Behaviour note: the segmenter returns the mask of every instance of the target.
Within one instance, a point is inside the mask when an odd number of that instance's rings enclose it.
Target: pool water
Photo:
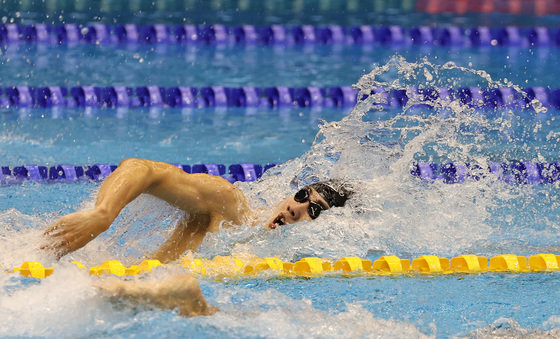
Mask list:
[[[385,254],[413,259],[427,253],[447,257],[472,253],[489,257],[506,253],[525,255],[560,251],[558,184],[512,185],[489,176],[459,184],[425,182],[409,173],[415,162],[478,164],[484,166],[493,161],[555,162],[559,151],[557,109],[537,113],[528,109],[473,110],[457,101],[425,101],[423,106],[401,109],[376,106],[367,98],[350,111],[332,108],[116,109],[99,108],[1,109],[0,154],[1,166],[116,163],[127,157],[142,157],[174,163],[282,163],[255,183],[239,183],[255,208],[268,208],[300,187],[321,178],[342,177],[358,187],[358,193],[349,206],[324,212],[319,219],[269,231],[244,225],[209,235],[194,255],[207,259],[219,255],[275,256],[289,262],[308,256],[328,257],[359,256],[373,260]],[[99,296],[91,284],[92,278],[69,262],[76,259],[90,267],[112,258],[131,264],[154,249],[174,226],[178,212],[154,198],[142,196],[125,210],[108,232],[59,262],[39,251],[41,230],[62,214],[92,206],[99,183],[83,181],[73,184],[28,182],[0,187],[0,267],[12,268],[29,259],[56,266],[55,274],[41,281],[10,274],[0,274],[0,335],[5,336],[41,337],[78,336],[152,337],[156,336],[231,337],[449,337],[456,336],[489,337],[503,333],[512,336],[558,334],[560,316],[555,301],[560,290],[557,273],[460,275],[440,276],[276,278],[199,279],[204,295],[222,310],[212,317],[182,318],[174,312],[116,304]],[[492,86],[540,86],[560,88],[554,72],[557,48],[445,48],[330,46],[249,47],[231,46],[46,46],[20,44],[7,46],[0,57],[0,86],[24,85],[43,86],[109,85],[270,86],[335,86],[355,84],[365,93],[378,86],[399,89],[422,85],[439,87]],[[55,9],[34,3],[23,7],[25,20],[37,20]],[[159,268],[149,278],[160,279],[175,271]],[[143,21],[163,16],[155,10],[141,16]],[[74,6],[69,17],[89,10]],[[281,12],[276,19],[266,16],[266,23],[288,17]],[[351,20],[365,20],[355,10]],[[13,5],[4,9],[10,13],[21,8]],[[323,13],[317,21],[331,19]],[[400,14],[412,11],[408,6]]]
[[[328,87],[354,84],[360,76],[383,64],[394,55],[401,55],[410,60],[417,60],[426,56],[443,64],[451,60],[462,66],[485,70],[495,78],[506,78],[523,87],[543,86],[555,89],[560,87],[560,82],[554,74],[555,62],[560,55],[560,47],[542,47],[524,48],[518,47],[466,48],[365,45],[296,45],[287,48],[283,46],[189,45],[166,44],[158,45],[106,45],[82,44],[71,46],[64,45],[12,44],[0,56],[0,70],[3,75],[0,81],[0,86],[5,87],[22,85],[37,86],[63,86],[68,87],[84,85],[109,86],[121,85],[128,86],[187,86],[198,87],[219,85],[232,87],[249,86],[265,87],[276,86],[304,87],[309,86]],[[464,81],[462,86],[475,86],[479,84]],[[457,87],[455,83],[448,83],[448,87]],[[112,68],[106,65],[119,65]]]
[[[2,133],[1,140],[3,165],[72,163],[79,164],[108,163],[117,164],[125,157],[142,157],[156,160],[189,164],[202,163],[224,163],[251,162],[260,164],[284,162],[294,155],[303,153],[312,143],[321,120],[338,120],[349,112],[338,109],[326,109],[316,110],[291,108],[273,111],[260,109],[180,109],[169,109],[157,108],[129,110],[93,109],[87,112],[82,109],[65,109],[57,111],[52,110],[6,111],[1,115]]]
[[[189,23],[197,24],[214,23],[233,25],[241,24],[268,25],[277,23],[290,24],[308,24],[319,25],[336,24],[349,26],[367,24],[399,25],[403,26],[426,25],[494,25],[498,23],[503,26],[511,25],[526,26],[532,25],[553,26],[557,25],[557,15],[536,16],[524,14],[509,14],[493,12],[487,13],[465,13],[461,15],[446,13],[430,14],[416,11],[416,0],[406,0],[364,1],[360,0],[318,0],[296,1],[270,0],[265,2],[256,0],[168,0],[159,1],[139,0],[124,2],[97,0],[86,1],[58,0],[37,1],[33,0],[3,0],[0,15],[17,23],[24,22],[44,22],[55,24],[70,22],[83,24],[92,22],[115,23],[170,23],[174,24]]]

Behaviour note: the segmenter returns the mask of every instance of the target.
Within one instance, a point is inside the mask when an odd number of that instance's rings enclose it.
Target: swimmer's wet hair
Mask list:
[[[344,206],[346,201],[354,194],[350,187],[340,180],[335,179],[325,181],[319,182],[307,186],[314,189],[318,194],[322,196],[325,201],[329,204],[329,207],[340,207]]]

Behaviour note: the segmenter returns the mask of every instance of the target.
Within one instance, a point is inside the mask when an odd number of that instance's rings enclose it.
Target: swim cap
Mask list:
[[[329,207],[343,207],[346,201],[353,193],[345,187],[337,180],[332,180],[317,182],[308,186],[312,188],[329,204]]]

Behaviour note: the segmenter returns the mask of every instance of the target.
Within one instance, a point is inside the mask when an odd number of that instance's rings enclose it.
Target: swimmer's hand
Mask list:
[[[101,233],[108,229],[112,221],[111,219],[106,217],[101,212],[94,210],[89,211],[83,211],[72,213],[61,218],[44,232],[46,239],[46,243],[41,246],[41,249],[52,253],[59,258],[84,246],[96,237]]]
[[[208,304],[203,296],[198,283],[195,278],[187,274],[178,274],[162,280],[140,281],[125,281],[115,278],[111,278],[99,281],[94,284],[101,292],[109,297],[123,299],[135,304],[143,304],[165,309],[177,309],[180,314],[186,316],[213,315],[218,309]]]

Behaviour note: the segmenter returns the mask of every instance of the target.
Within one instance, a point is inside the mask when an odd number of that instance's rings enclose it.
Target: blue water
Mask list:
[[[243,226],[209,235],[196,254],[202,257],[249,253],[260,256],[277,256],[288,262],[307,256],[338,258],[352,254],[371,259],[392,254],[411,259],[427,253],[448,257],[471,253],[487,256],[508,253],[523,255],[559,251],[559,185],[517,186],[491,180],[452,185],[437,182],[428,184],[409,175],[411,162],[557,161],[559,149],[557,110],[538,115],[533,111],[460,112],[435,115],[434,110],[412,109],[404,114],[398,109],[368,110],[362,120],[336,109],[109,109],[54,109],[7,109],[0,111],[0,166],[117,163],[125,157],[142,157],[169,162],[191,164],[209,162],[228,164],[243,162],[288,164],[257,183],[239,185],[257,206],[270,207],[312,176],[342,175],[361,179],[363,195],[356,206],[325,212],[317,221],[289,226],[271,232]],[[170,311],[118,306],[97,295],[88,276],[68,263],[75,258],[90,267],[110,258],[134,261],[126,253],[146,253],[168,230],[167,214],[172,214],[170,207],[144,196],[130,206],[107,234],[58,263],[37,252],[37,233],[56,217],[91,205],[99,183],[49,184],[28,183],[0,187],[0,267],[11,268],[34,258],[56,266],[55,274],[41,282],[9,274],[0,274],[0,335],[5,336],[97,336],[294,337],[417,337],[423,334],[439,337],[488,335],[501,328],[512,336],[560,328],[555,300],[559,290],[558,273],[460,275],[425,277],[328,277],[309,279],[199,279],[203,292],[222,311],[211,317],[183,318]],[[469,49],[335,46],[294,47],[132,46],[42,46],[12,44],[0,55],[0,86],[22,85],[156,85],[293,86],[328,86],[356,84],[361,76],[386,64],[394,54],[417,63],[425,56],[437,66],[451,60],[460,66],[487,71],[495,80],[507,79],[520,86],[560,87],[554,70],[559,48],[518,49],[514,48]],[[158,2],[163,8],[154,9],[150,2],[135,2],[140,15],[116,14],[125,5],[75,2],[9,3],[1,9],[11,16],[21,8],[23,21],[42,21],[47,14],[71,13],[63,18],[88,23],[95,14],[121,22],[160,21],[173,24],[180,14],[172,15],[176,1]],[[336,15],[324,9],[313,17],[278,4],[257,22],[296,24],[308,17],[312,23],[332,22],[354,24],[379,16],[349,9],[347,15]],[[502,23],[517,22],[513,16],[428,17],[411,11],[410,6],[388,13],[383,20],[408,20],[483,24],[495,17]],[[487,85],[481,78],[457,70],[452,77],[426,67],[443,87]],[[428,79],[409,80],[404,62],[400,71],[382,72],[376,79],[387,85],[397,79],[403,86]],[[237,23],[253,14],[234,15],[233,2],[222,2],[218,20]],[[208,7],[200,7],[198,19],[203,20]],[[312,146],[321,125],[325,131]],[[155,273],[156,277],[170,273],[163,268]],[[535,22],[534,17],[520,23]]]
[[[60,0],[56,1],[14,0],[3,0],[0,15],[17,23],[44,22],[55,24],[71,22],[85,24],[93,22],[101,22],[109,24],[144,23],[171,23],[175,24],[188,23],[201,24],[208,23],[268,25],[277,23],[294,25],[305,24],[324,25],[329,24],[350,25],[376,24],[409,26],[443,24],[465,26],[483,25],[488,26],[505,25],[536,26],[555,26],[558,22],[558,15],[534,16],[523,14],[519,15],[500,13],[466,13],[462,15],[455,15],[447,13],[435,14],[420,13],[415,11],[416,0],[365,1],[361,0],[331,0],[323,1],[317,0],[295,1],[270,0],[265,2],[256,0],[219,0],[215,1],[195,0],[166,0],[162,1],[140,0],[129,2],[105,1],[100,0],[84,1]]]
[[[338,109],[286,109],[273,111],[264,109],[166,109],[160,108],[129,110],[103,109],[86,111],[80,108],[55,110],[5,110],[0,116],[2,127],[0,138],[2,166],[14,166],[25,164],[50,164],[61,163],[84,164],[104,163],[117,164],[125,157],[142,157],[162,161],[187,164],[202,163],[226,163],[251,162],[261,164],[283,162],[307,150],[313,141],[321,120],[331,121],[340,119],[349,112]]]
[[[290,86],[294,87],[317,86],[322,87],[348,85],[354,84],[360,76],[370,72],[374,67],[385,64],[395,54],[405,56],[409,60],[417,60],[426,56],[431,60],[442,63],[451,60],[461,66],[485,70],[495,78],[506,78],[522,87],[541,86],[560,89],[560,82],[552,71],[556,66],[555,62],[560,55],[560,48],[555,47],[521,48],[514,47],[464,48],[401,46],[318,45],[302,46],[239,46],[133,45],[91,45],[59,46],[28,44],[11,44],[0,56],[0,87],[26,85],[35,86],[63,86],[68,87],[82,85],[108,86],[112,85],[141,86],[153,84],[164,87],[183,85],[198,87],[218,85],[234,87],[245,86]],[[477,86],[477,83],[464,82],[464,86]],[[454,88],[454,83],[444,84]]]
[[[291,324],[295,329],[284,329],[281,336],[292,336],[303,328],[310,328],[311,336],[336,336],[340,331],[366,336],[376,331],[398,331],[404,336],[415,336],[416,330],[442,337],[467,334],[501,318],[513,319],[526,328],[555,329],[555,304],[549,297],[558,290],[557,274],[488,274],[480,276],[369,278],[265,279],[261,278],[238,281],[200,281],[210,302],[224,310],[212,319],[180,319],[171,312],[114,309],[108,303],[100,307],[95,296],[89,294],[87,316],[102,322],[98,327],[66,327],[66,333],[127,336],[141,333],[148,336],[163,332],[177,336],[187,330],[201,335],[242,336],[275,336],[273,323]],[[139,156],[172,162],[179,161],[186,163],[209,162],[231,163],[241,161],[261,163],[272,161],[283,162],[308,150],[316,132],[319,118],[337,122],[347,113],[339,111],[288,110],[284,111],[208,110],[183,112],[179,110],[129,110],[125,112],[104,109],[88,113],[78,110],[29,110],[4,113],[2,145],[4,163],[11,166],[30,163],[53,164],[62,162],[85,164],[100,162],[117,163],[122,157]],[[409,258],[435,253],[448,257],[464,253],[475,253],[488,256],[512,252],[521,255],[531,255],[555,246],[560,240],[544,216],[555,225],[559,216],[548,197],[556,195],[559,189],[551,185],[513,187],[497,182],[491,189],[515,192],[523,196],[515,201],[493,206],[489,224],[498,231],[487,239],[465,247],[446,246],[442,249],[400,247],[391,245],[386,249],[368,248],[370,240],[356,239],[356,244],[338,244],[327,254],[335,258],[356,254],[373,259],[384,254],[395,254]],[[76,184],[27,184],[2,187],[0,205],[3,221],[19,232],[43,225],[40,220],[76,210],[95,190],[98,184],[85,182]],[[557,131],[554,113],[541,120],[526,114],[512,117],[513,128],[519,136],[515,143],[528,142],[529,147],[508,148],[508,139],[498,132],[488,132],[487,139],[475,153],[494,160],[521,159],[537,161],[536,153],[540,152],[548,160],[553,160],[558,151],[556,144],[543,142],[544,137],[526,136],[539,122],[548,127],[539,135]],[[47,296],[54,287],[11,276],[3,284],[6,295],[3,302],[9,305],[30,294],[47,305],[71,308],[76,297],[61,296],[59,301],[51,301]],[[291,261],[310,255],[324,255],[323,242],[316,242],[313,231],[303,233],[307,246],[294,239],[297,229],[289,228],[284,240],[294,252],[284,259]],[[27,335],[53,333],[55,320],[46,327],[37,321],[38,313],[27,313],[28,323],[16,334]],[[225,241],[227,246],[215,246],[211,243],[202,248],[201,255],[232,254],[234,243]],[[83,279],[81,287],[87,289],[86,280],[74,269],[66,269],[60,278],[53,276],[48,279]],[[374,318],[367,324],[349,330],[340,318],[358,322],[367,315]],[[88,251],[73,257],[95,265],[100,261]],[[397,113],[389,111],[381,114],[373,111],[372,121],[387,121]],[[303,320],[304,314],[316,321],[332,323],[332,329],[314,327],[315,323]],[[283,255],[282,248],[260,249],[259,255]],[[399,136],[380,135],[377,140],[389,144]],[[444,161],[433,153],[431,158],[418,153],[419,160]],[[250,242],[251,232],[237,236]],[[254,317],[262,318],[258,326],[250,324]],[[282,241],[282,235],[272,235],[272,242]],[[461,185],[446,185],[450,191],[460,189]],[[412,241],[405,233],[398,242]],[[201,142],[201,134],[215,135]],[[12,207],[25,216],[11,214]],[[515,212],[531,208],[530,214]],[[390,323],[379,323],[380,319],[392,319]],[[389,244],[399,238],[389,235]],[[63,282],[56,280],[62,290],[66,288]],[[37,286],[38,290],[25,290],[30,286]],[[415,227],[424,232],[420,221]],[[3,331],[13,327],[7,322]],[[113,257],[120,252],[113,249]]]

